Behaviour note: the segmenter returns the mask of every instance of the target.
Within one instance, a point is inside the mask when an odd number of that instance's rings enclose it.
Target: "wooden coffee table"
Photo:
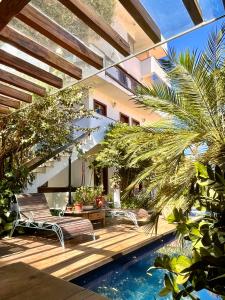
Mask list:
[[[101,226],[104,227],[105,227],[105,219],[106,211],[103,209],[95,209],[93,210],[85,210],[80,212],[72,211],[66,211],[64,212],[64,216],[69,216],[80,217],[88,219],[92,222],[95,223],[101,223]]]

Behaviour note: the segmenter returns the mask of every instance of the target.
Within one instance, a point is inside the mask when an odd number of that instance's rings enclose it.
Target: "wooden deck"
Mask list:
[[[0,267],[9,264],[17,262],[23,262],[47,273],[66,280],[70,280],[109,262],[115,259],[122,254],[126,254],[147,244],[152,240],[159,238],[175,229],[174,225],[168,224],[165,220],[160,219],[158,230],[158,237],[153,234],[146,234],[142,226],[137,230],[131,225],[116,225],[96,230],[96,241],[91,240],[90,237],[83,237],[66,242],[66,248],[62,249],[59,244],[58,240],[50,238],[43,238],[39,236],[21,236],[10,239],[6,238],[0,241]]]

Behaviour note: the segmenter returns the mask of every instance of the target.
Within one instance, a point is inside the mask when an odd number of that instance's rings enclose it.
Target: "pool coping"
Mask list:
[[[100,260],[97,262],[91,265],[91,268],[87,266],[86,268],[80,270],[74,274],[68,276],[63,280],[70,281],[71,281],[96,269],[116,260],[117,259],[128,254],[137,250],[145,246],[155,242],[161,239],[166,236],[176,232],[176,227],[165,232],[155,236],[152,236],[136,245],[133,245],[126,249],[113,255]]]

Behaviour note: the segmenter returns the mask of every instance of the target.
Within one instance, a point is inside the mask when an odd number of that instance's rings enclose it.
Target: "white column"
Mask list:
[[[119,189],[114,189],[113,194],[114,207],[117,208],[121,208],[120,195],[120,189],[118,188]]]

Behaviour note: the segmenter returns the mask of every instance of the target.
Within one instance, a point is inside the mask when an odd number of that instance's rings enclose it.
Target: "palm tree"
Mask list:
[[[153,216],[157,217],[164,207],[173,204],[177,205],[178,203],[188,210],[192,205],[194,200],[188,195],[195,178],[195,172],[194,161],[205,163],[217,164],[223,168],[225,164],[225,125],[224,121],[225,87],[225,66],[224,62],[225,54],[224,38],[225,34],[225,24],[220,31],[211,33],[205,51],[201,52],[197,51],[192,52],[188,50],[178,56],[172,49],[162,63],[167,75],[168,82],[160,82],[150,87],[142,88],[134,99],[138,106],[161,113],[163,117],[159,122],[143,126],[138,129],[126,129],[117,136],[118,143],[127,145],[125,156],[129,168],[145,161],[144,167],[127,189],[133,188],[137,183],[145,181],[145,186],[147,191],[157,190],[157,195],[152,204],[155,212]]]

